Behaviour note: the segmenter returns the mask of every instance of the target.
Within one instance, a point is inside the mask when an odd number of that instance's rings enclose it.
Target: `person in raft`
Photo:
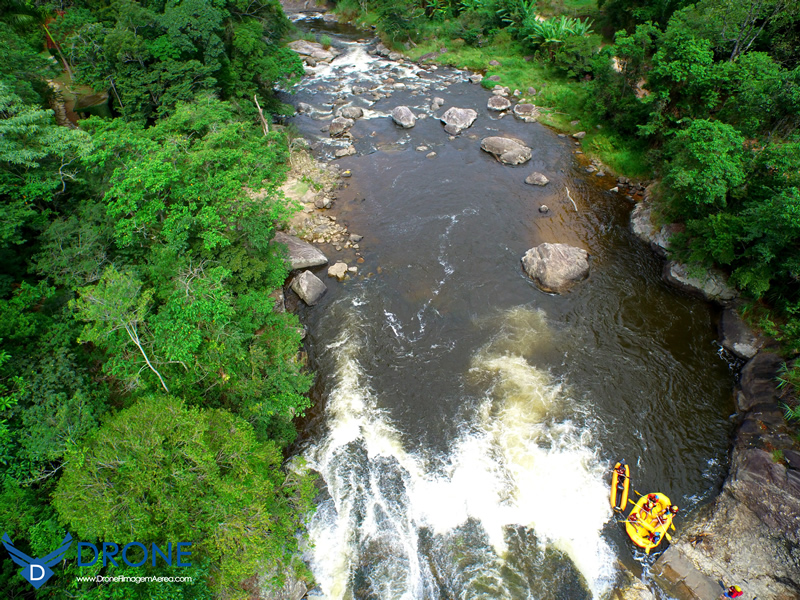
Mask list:
[[[651,503],[649,497],[643,504],[639,514],[640,518],[644,518],[648,515],[652,515],[652,511],[654,507],[654,503]]]
[[[656,518],[658,526],[663,525],[667,522],[667,518],[671,515],[676,515],[679,510],[675,504],[670,507],[665,508]]]
[[[625,470],[623,465],[621,463],[619,466],[614,469],[618,476],[623,480],[626,476]]]
[[[659,532],[651,532],[648,536],[648,540],[652,543],[656,545],[660,542],[661,537],[661,533]]]
[[[729,587],[727,591],[723,595],[723,597],[732,599],[737,598],[743,595],[742,589],[738,585],[734,585]]]

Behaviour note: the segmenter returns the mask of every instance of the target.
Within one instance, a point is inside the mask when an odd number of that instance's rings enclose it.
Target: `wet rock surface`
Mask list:
[[[526,146],[520,141],[512,138],[497,136],[490,136],[482,140],[481,145],[481,149],[493,155],[500,162],[509,165],[517,165],[527,162],[532,156],[531,149]]]
[[[562,294],[568,291],[577,283],[587,277],[589,273],[588,254],[585,250],[564,244],[556,244],[544,243],[527,251],[522,260],[525,271],[543,291],[548,292]]]

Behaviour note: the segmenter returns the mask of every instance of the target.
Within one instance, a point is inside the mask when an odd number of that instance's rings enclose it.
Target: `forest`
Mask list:
[[[0,586],[9,598],[154,598],[178,598],[243,597],[247,581],[259,572],[280,580],[292,568],[302,522],[310,508],[314,482],[299,464],[284,466],[284,451],[295,435],[292,420],[309,406],[310,374],[298,358],[299,326],[296,316],[277,310],[274,295],[288,275],[284,254],[270,240],[293,210],[278,190],[288,169],[286,134],[262,130],[255,101],[271,112],[282,110],[273,88],[294,81],[302,71],[298,58],[279,43],[291,28],[277,1],[112,2],[91,0],[60,4],[3,0],[0,55],[0,197],[2,201],[0,300],[0,522],[15,547],[33,558],[48,555],[68,533],[88,542],[192,543],[191,566],[82,567],[69,559],[38,592],[18,575],[19,569],[4,553]],[[58,123],[54,113],[64,78],[92,90],[109,91],[113,115]],[[126,575],[192,577],[194,583],[168,586],[78,583],[75,576]],[[75,543],[66,558],[76,557]]]
[[[289,169],[286,131],[262,127],[257,100],[268,116],[292,113],[275,97],[275,86],[288,87],[303,74],[302,63],[283,43],[293,31],[277,0],[0,0],[0,360],[0,519],[3,531],[21,551],[35,557],[48,555],[70,533],[81,540],[157,543],[193,542],[192,566],[82,567],[69,559],[40,590],[33,589],[4,554],[0,583],[8,598],[165,599],[243,598],[259,572],[275,583],[305,568],[296,556],[304,520],[312,506],[315,480],[285,453],[296,434],[293,419],[308,408],[312,375],[298,357],[301,327],[295,315],[277,310],[274,295],[289,274],[283,252],[271,239],[294,210],[278,191]],[[541,0],[337,0],[338,15],[375,26],[385,42],[417,59],[435,51],[441,63],[484,71],[492,58],[502,86],[539,89],[536,103],[553,108],[548,124],[570,132],[569,119],[578,117],[588,133],[585,147],[621,174],[652,180],[660,220],[681,225],[674,252],[679,258],[724,269],[744,295],[743,316],[779,342],[788,361],[780,385],[792,391],[800,382],[800,201],[800,2],[796,0]],[[65,81],[108,96],[106,113],[71,123],[58,113]],[[76,576],[125,574],[192,577],[194,583],[169,586],[77,582]],[[787,419],[800,421],[800,410],[788,395]]]

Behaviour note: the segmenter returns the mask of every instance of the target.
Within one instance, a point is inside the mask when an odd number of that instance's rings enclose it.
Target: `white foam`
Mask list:
[[[570,401],[563,387],[520,355],[508,351],[509,343],[527,352],[532,345],[548,338],[543,314],[521,308],[506,314],[501,333],[475,355],[469,376],[487,384],[486,397],[469,429],[456,441],[445,469],[433,470],[421,455],[409,453],[403,447],[402,436],[390,423],[385,413],[379,410],[359,360],[362,336],[345,333],[327,348],[336,354],[336,385],[328,400],[329,435],[307,453],[310,466],[322,473],[331,496],[309,525],[314,547],[307,552],[315,577],[328,599],[349,598],[350,574],[360,561],[359,550],[368,540],[379,539],[392,545],[392,556],[404,565],[399,581],[379,583],[388,591],[379,597],[421,599],[432,586],[431,575],[418,549],[419,530],[425,526],[437,534],[447,534],[471,519],[480,523],[501,563],[506,552],[505,535],[507,528],[521,525],[532,529],[543,544],[551,544],[570,557],[597,596],[607,589],[613,576],[613,553],[600,532],[610,516],[602,466],[596,455],[591,434],[561,416],[570,413]],[[403,490],[387,496],[379,480],[387,465],[380,458],[392,460],[391,474],[403,480]],[[535,324],[539,332],[516,331],[515,323]],[[345,448],[349,443],[363,449],[358,452]],[[348,318],[358,320],[353,311]]]

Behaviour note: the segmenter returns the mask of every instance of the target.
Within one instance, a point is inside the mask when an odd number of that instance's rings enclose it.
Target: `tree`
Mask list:
[[[694,120],[684,129],[676,133],[666,152],[669,162],[665,169],[664,186],[668,191],[669,205],[673,216],[682,219],[697,218],[725,208],[730,193],[742,186],[745,180],[745,166],[743,152],[744,138],[731,126],[720,121]]]
[[[152,343],[149,337],[143,337],[146,330],[145,318],[149,310],[153,290],[143,290],[143,283],[132,272],[120,272],[112,265],[105,269],[101,278],[97,285],[82,289],[80,297],[70,303],[80,319],[88,322],[78,341],[82,343],[91,342],[109,351],[109,359],[104,367],[109,373],[131,381],[138,381],[141,369],[135,370],[138,361],[134,357],[138,354],[147,366],[157,377],[164,390],[169,392],[166,382],[149,357],[147,347]],[[135,348],[131,352],[130,345]]]
[[[311,506],[314,482],[302,471],[283,471],[280,452],[272,442],[258,442],[251,425],[223,410],[188,409],[180,400],[167,396],[150,396],[108,420],[69,461],[52,500],[55,508],[73,532],[86,539],[111,540],[149,540],[165,546],[166,542],[192,541],[192,561],[210,560],[213,587],[235,598],[248,597],[238,585],[246,578],[281,565],[291,565],[298,543],[297,535]]]
[[[90,152],[91,142],[87,133],[77,130],[58,126],[53,117],[53,111],[42,109],[26,103],[4,83],[0,81],[0,214],[2,218],[0,228],[0,247],[26,242],[28,235],[26,229],[43,229],[47,221],[46,217],[49,206],[55,198],[65,193],[68,185],[78,177],[79,160]]]

